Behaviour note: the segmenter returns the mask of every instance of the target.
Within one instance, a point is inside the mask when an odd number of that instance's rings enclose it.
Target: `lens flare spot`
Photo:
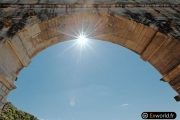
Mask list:
[[[72,107],[75,106],[75,101],[70,101],[69,105]]]

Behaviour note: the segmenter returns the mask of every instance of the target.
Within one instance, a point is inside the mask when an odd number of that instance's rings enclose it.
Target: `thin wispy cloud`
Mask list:
[[[128,102],[127,104],[123,104],[120,106],[129,106]]]

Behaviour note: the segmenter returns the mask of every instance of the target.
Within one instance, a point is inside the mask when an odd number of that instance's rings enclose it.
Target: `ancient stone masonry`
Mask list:
[[[169,83],[170,85],[178,94],[175,98],[178,102],[180,99],[180,58],[180,0],[102,0],[26,0],[1,0],[0,3],[0,106],[2,108],[8,94],[11,90],[15,89],[14,82],[16,80],[19,73],[23,68],[28,66],[32,58],[40,52],[48,47],[60,42],[74,39],[80,28],[88,34],[88,38],[92,38],[115,43],[125,47],[140,55],[140,56],[144,61],[148,61],[153,66],[162,74],[162,80]],[[77,33],[73,32],[77,30]]]

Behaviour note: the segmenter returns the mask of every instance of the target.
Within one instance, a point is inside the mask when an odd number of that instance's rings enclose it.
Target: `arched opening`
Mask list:
[[[22,71],[16,84],[19,89],[12,91],[8,98],[10,100],[20,109],[24,110],[42,119],[52,119],[56,120],[61,119],[77,119],[81,120],[85,119],[102,119],[106,120],[110,119],[141,119],[141,113],[146,110],[153,111],[174,111],[179,114],[179,105],[169,96],[175,95],[175,92],[170,90],[170,87],[162,82],[158,82],[161,75],[148,63],[141,60],[138,55],[118,45],[102,41],[93,40],[88,44],[95,50],[93,50],[87,46],[83,50],[81,55],[81,48],[77,45],[69,49],[67,49],[75,43],[75,41],[64,42],[51,47],[37,55],[32,61],[32,63],[27,68]]]
[[[66,41],[74,39],[81,34],[85,34],[89,38],[102,40],[114,43],[125,47],[138,54],[143,60],[147,61],[155,68],[160,72],[163,77],[162,80],[168,82],[178,94],[180,94],[179,79],[179,71],[180,73],[179,65],[180,55],[179,53],[180,45],[179,41],[171,36],[166,35],[159,32],[155,29],[149,26],[144,25],[124,18],[119,16],[110,16],[106,14],[102,14],[82,13],[83,14],[64,15],[58,16],[54,18],[47,20],[38,22],[27,26],[16,34],[11,40],[5,39],[1,41],[0,48],[3,51],[2,56],[3,63],[1,71],[1,81],[7,88],[4,90],[5,94],[3,100],[6,99],[8,92],[16,87],[12,84],[21,70],[29,65],[32,58],[40,52],[49,47],[55,44]]]

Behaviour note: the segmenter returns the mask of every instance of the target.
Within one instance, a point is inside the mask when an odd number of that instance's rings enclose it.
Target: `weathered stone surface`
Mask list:
[[[169,82],[170,86],[180,95],[180,84],[179,80],[180,72],[180,27],[180,20],[179,16],[180,10],[180,1],[176,0],[120,0],[68,0],[64,1],[50,0],[46,1],[42,0],[1,0],[0,3],[0,109],[5,101],[9,91],[16,88],[13,84],[21,70],[29,65],[32,58],[44,49],[60,42],[76,39],[79,34],[80,28],[87,34],[88,38],[93,38],[121,45],[140,55],[143,60],[147,61],[159,71],[163,75],[163,80]]]

